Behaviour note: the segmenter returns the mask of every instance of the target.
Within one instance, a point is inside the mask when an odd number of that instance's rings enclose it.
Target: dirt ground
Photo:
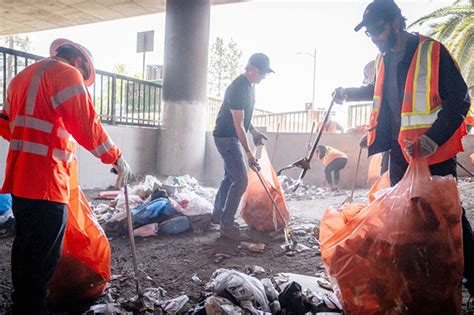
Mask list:
[[[186,233],[174,236],[161,236],[136,239],[137,256],[140,269],[155,281],[142,280],[143,287],[162,287],[167,293],[167,298],[173,298],[186,293],[190,299],[189,308],[197,301],[212,273],[219,268],[235,269],[246,273],[254,265],[263,267],[266,273],[262,276],[273,276],[281,272],[289,272],[312,276],[322,268],[321,257],[314,238],[310,232],[312,227],[319,224],[319,220],[326,207],[340,204],[348,195],[347,191],[326,195],[324,199],[302,200],[288,201],[293,216],[292,224],[299,241],[312,249],[290,256],[279,246],[283,243],[282,238],[272,240],[267,236],[254,235],[255,241],[267,243],[263,253],[255,253],[243,248],[239,248],[239,243],[220,238],[217,228],[198,234],[194,233]],[[10,274],[10,252],[13,236],[0,239],[0,314],[4,314],[7,306],[10,302],[11,283]],[[128,238],[110,239],[112,250],[112,275],[130,274],[133,270]],[[111,280],[108,299],[129,298],[135,294],[134,282],[126,279]],[[471,224],[474,224],[474,181],[462,180],[459,185],[464,206]],[[367,190],[356,190],[355,201],[366,201]],[[203,283],[196,283],[191,279],[195,275],[201,279]],[[89,199],[95,203],[91,198],[97,192],[88,192]],[[105,302],[107,298],[101,298],[98,302]]]

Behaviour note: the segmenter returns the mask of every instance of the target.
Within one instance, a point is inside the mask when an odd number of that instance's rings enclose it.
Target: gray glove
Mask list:
[[[368,135],[366,134],[360,138],[359,142],[359,146],[362,148],[368,148],[368,137],[367,139]]]
[[[268,140],[268,138],[262,133],[257,130],[258,129],[252,128],[254,129],[249,130],[250,134],[252,135],[253,141],[256,146],[265,144],[264,143],[263,140]]]
[[[347,96],[347,94],[344,88],[340,87],[337,87],[332,94],[332,96],[334,100],[335,103],[340,105],[341,104],[346,100]]]
[[[432,155],[437,150],[438,146],[432,139],[425,135],[421,135],[416,142],[419,146],[420,150],[420,155],[426,157]],[[404,140],[407,145],[405,148],[405,151],[408,156],[412,157],[414,152],[415,145],[416,144],[409,140]]]
[[[132,176],[132,171],[129,165],[121,155],[114,164],[114,167],[117,172],[117,178],[115,186],[118,188],[121,188],[125,186],[130,180]]]
[[[247,157],[249,166],[252,170],[256,171],[260,171],[260,167],[258,163],[258,161],[255,157],[251,152],[248,152],[246,153]]]

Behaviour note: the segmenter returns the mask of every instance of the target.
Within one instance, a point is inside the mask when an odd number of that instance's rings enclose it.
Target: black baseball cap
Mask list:
[[[262,53],[254,53],[249,59],[248,64],[250,64],[254,66],[259,69],[262,73],[274,73],[274,72],[270,67],[270,62],[268,56]]]
[[[397,17],[401,17],[401,11],[399,7],[395,3],[393,0],[375,0],[369,4],[365,10],[363,15],[363,19],[354,29],[355,32],[359,31],[362,27],[366,27],[374,24],[382,20],[387,22],[391,22]]]

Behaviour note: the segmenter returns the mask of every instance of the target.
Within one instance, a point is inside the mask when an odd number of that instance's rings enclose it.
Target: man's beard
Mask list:
[[[397,40],[395,32],[391,29],[389,34],[386,40],[382,41],[375,41],[374,43],[378,48],[381,53],[385,53],[392,49],[394,46],[395,48],[396,40]]]

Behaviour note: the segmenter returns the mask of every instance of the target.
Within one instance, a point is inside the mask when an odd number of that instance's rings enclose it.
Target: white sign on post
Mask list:
[[[137,35],[137,53],[153,51],[154,49],[154,30],[150,30],[152,31],[138,32]]]
[[[145,76],[145,56],[146,52],[153,51],[154,49],[154,30],[150,30],[152,31],[138,32],[137,35],[137,53],[143,53],[143,62],[142,73],[142,77],[143,81],[145,79],[144,74]]]

